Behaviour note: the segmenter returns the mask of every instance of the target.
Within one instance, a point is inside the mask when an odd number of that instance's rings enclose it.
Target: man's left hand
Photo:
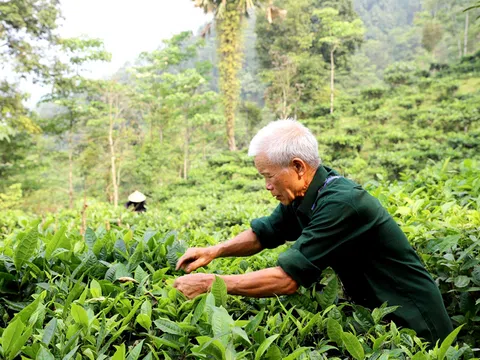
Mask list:
[[[196,273],[183,276],[176,279],[173,286],[183,293],[187,297],[190,299],[194,298],[199,295],[208,292],[216,276],[213,274]]]

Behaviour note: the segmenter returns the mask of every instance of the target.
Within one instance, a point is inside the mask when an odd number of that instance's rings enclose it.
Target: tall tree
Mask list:
[[[322,8],[326,2],[317,0],[282,0],[278,5],[286,10],[288,15],[284,21],[271,24],[261,17],[257,17],[256,31],[257,35],[257,51],[261,66],[265,70],[269,71],[276,67],[274,57],[278,54],[287,55],[296,68],[296,74],[292,79],[292,84],[302,85],[298,103],[295,107],[298,118],[308,118],[321,116],[328,112],[326,105],[325,89],[328,80],[330,56],[330,49],[328,45],[320,42],[320,38],[326,35],[326,31],[321,26],[321,21],[314,11]],[[338,68],[348,69],[348,58],[355,50],[360,40],[355,39],[345,43],[336,51],[335,64]],[[351,6],[351,1],[341,0],[330,2],[338,8],[340,19],[351,23],[357,17]],[[274,86],[273,82],[268,82],[267,88]],[[267,89],[267,93],[272,90]]]
[[[172,119],[175,123],[177,128],[183,133],[183,160],[182,175],[183,179],[187,179],[190,165],[190,150],[193,136],[195,131],[204,124],[215,119],[216,113],[213,111],[215,106],[217,94],[211,91],[205,91],[201,89],[206,83],[206,79],[195,69],[188,69],[177,74],[164,73],[163,80],[169,93],[165,98],[165,102],[168,107],[175,109],[172,115]]]
[[[89,125],[98,128],[94,131],[97,132],[100,138],[106,138],[110,178],[109,184],[107,187],[107,194],[111,187],[111,200],[115,208],[118,207],[119,199],[119,189],[121,181],[122,147],[125,153],[126,144],[131,136],[133,127],[127,119],[131,103],[134,96],[130,89],[114,80],[96,81],[96,86],[98,90],[98,95],[93,103],[98,112],[96,116],[89,121]]]
[[[360,19],[356,19],[351,22],[343,21],[340,19],[338,10],[331,8],[325,8],[314,11],[314,14],[320,18],[324,36],[317,40],[321,43],[328,44],[330,55],[330,64],[331,68],[330,77],[330,113],[333,113],[334,109],[334,79],[335,75],[334,66],[335,62],[334,61],[335,52],[343,46],[346,42],[354,40],[359,40],[363,39],[364,31],[363,23]]]
[[[304,84],[297,82],[297,65],[293,59],[287,55],[283,55],[276,51],[272,55],[272,62],[273,68],[264,72],[264,78],[266,82],[270,84],[265,94],[269,106],[280,119],[285,119],[292,116],[296,119],[298,101],[299,101]]]
[[[422,44],[424,48],[428,51],[432,53],[436,47],[439,43],[443,36],[443,29],[442,25],[438,22],[434,20],[427,22],[424,26],[422,36]]]
[[[458,58],[465,55],[466,47],[469,37],[469,15],[464,13],[464,9],[471,2],[468,0],[425,0],[423,4],[423,11],[416,14],[416,22],[417,26],[423,26],[422,46],[430,52],[432,52],[430,44],[440,49],[434,62],[446,62],[450,60],[456,60],[455,54],[458,54]]]
[[[179,144],[178,148],[181,161],[179,172],[185,180],[188,176],[191,145],[194,132],[208,122],[217,118],[215,108],[217,94],[207,89],[208,82],[205,75],[210,71],[210,65],[204,62],[194,62],[198,47],[202,44],[191,38],[191,33],[185,32],[175,36],[171,39],[164,42],[164,47],[149,53],[144,53],[141,57],[142,65],[137,67],[132,71],[135,76],[141,103],[147,104],[147,110],[144,114],[144,118],[161,125],[161,139],[170,131],[169,144],[161,142],[164,152],[169,145],[176,143],[172,133],[176,133]]]
[[[0,164],[0,187],[9,186],[6,175],[14,175],[24,173],[28,162],[26,158],[34,140],[33,134],[42,132],[36,121],[34,113],[25,107],[25,101],[30,96],[19,89],[19,79],[27,79],[36,82],[42,81],[49,76],[50,64],[46,55],[48,48],[56,43],[57,37],[56,33],[57,21],[60,15],[60,7],[58,0],[10,0],[0,2]]]
[[[150,141],[159,140],[162,144],[165,132],[168,130],[170,117],[169,115],[170,109],[164,105],[164,99],[167,91],[162,80],[162,76],[170,70],[176,71],[187,62],[193,59],[201,43],[197,41],[192,42],[192,36],[191,32],[183,32],[167,40],[164,40],[162,46],[158,49],[151,52],[146,52],[141,54],[139,60],[140,65],[130,70],[133,76],[138,94],[138,101],[137,106],[140,108],[144,118],[149,124],[149,137]],[[190,66],[195,67],[193,62]]]
[[[51,94],[45,96],[43,101],[54,103],[59,107],[59,111],[45,126],[46,130],[61,136],[66,134],[67,138],[69,163],[68,180],[69,207],[73,209],[74,193],[73,165],[74,143],[74,135],[76,126],[81,122],[87,120],[89,115],[92,110],[89,103],[86,98],[90,91],[94,91],[89,81],[82,76],[83,66],[92,61],[110,61],[110,54],[104,50],[102,41],[96,39],[74,38],[59,40],[61,54],[56,61],[51,73],[52,90]]]
[[[40,81],[49,76],[49,64],[46,55],[46,49],[56,43],[57,37],[55,31],[60,13],[58,0],[10,0],[0,2],[0,62],[3,69],[24,78],[30,75],[34,81]],[[38,130],[21,101],[26,97],[19,92],[15,83],[11,83],[13,76],[8,78],[0,76],[0,120],[2,124],[0,128],[0,140],[20,131],[27,131]]]
[[[241,68],[242,62],[242,48],[241,43],[242,31],[242,27],[244,20],[249,14],[249,10],[266,2],[265,0],[251,0],[247,1],[243,0],[195,0],[195,6],[203,8],[206,13],[213,13],[216,30],[218,34],[218,44],[217,51],[219,56],[220,87],[226,120],[226,130],[229,150],[236,151],[235,132],[235,117],[237,108],[239,101],[239,84],[238,73]],[[285,17],[285,12],[270,4],[266,9],[266,13],[269,23],[276,17]]]

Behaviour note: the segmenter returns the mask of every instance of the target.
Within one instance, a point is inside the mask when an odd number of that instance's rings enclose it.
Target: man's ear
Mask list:
[[[292,166],[299,176],[303,176],[306,172],[306,164],[302,159],[298,158],[294,158],[292,161]]]

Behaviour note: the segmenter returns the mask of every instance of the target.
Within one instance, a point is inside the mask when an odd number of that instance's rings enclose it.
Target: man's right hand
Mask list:
[[[176,270],[182,269],[186,272],[189,273],[195,270],[200,267],[208,265],[212,260],[216,258],[216,252],[213,247],[201,248],[197,248],[189,248],[185,253],[178,261],[176,266]]]

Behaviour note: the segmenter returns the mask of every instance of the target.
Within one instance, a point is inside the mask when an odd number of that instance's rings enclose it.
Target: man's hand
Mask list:
[[[215,278],[215,275],[209,274],[197,273],[199,274],[193,274],[182,276],[176,279],[173,286],[183,293],[186,296],[190,299],[207,292],[210,288]]]
[[[178,261],[176,266],[176,270],[182,269],[189,273],[195,270],[200,267],[208,265],[212,260],[216,258],[216,250],[212,247],[208,247],[206,248],[189,248],[185,253]]]

